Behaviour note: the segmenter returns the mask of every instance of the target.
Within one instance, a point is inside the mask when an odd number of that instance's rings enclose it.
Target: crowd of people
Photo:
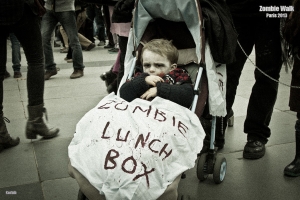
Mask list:
[[[85,65],[82,50],[90,51],[97,45],[108,49],[112,53],[118,53],[117,59],[111,70],[101,75],[101,79],[105,81],[109,92],[116,91],[124,74],[124,62],[132,15],[124,17],[118,13],[114,13],[114,7],[117,1],[110,1],[111,4],[100,5],[94,4],[87,4],[73,0],[45,0],[45,13],[41,16],[32,10],[28,3],[21,0],[2,0],[0,4],[0,62],[0,151],[20,144],[20,139],[11,137],[7,130],[3,111],[3,80],[11,75],[6,71],[7,49],[7,40],[9,36],[12,46],[12,57],[14,77],[19,79],[22,75],[20,71],[20,45],[23,48],[28,62],[27,84],[28,98],[28,112],[29,116],[26,127],[26,138],[33,139],[39,135],[45,138],[52,138],[58,135],[59,129],[54,127],[48,127],[43,120],[43,115],[46,111],[43,98],[44,88],[44,81],[59,73],[53,55],[53,36],[56,29],[56,34],[61,40],[62,46],[61,53],[67,53],[65,60],[73,64],[73,71],[69,78],[74,79],[83,77]],[[248,104],[246,118],[244,124],[244,131],[247,135],[247,142],[243,151],[243,158],[248,159],[258,159],[264,157],[267,142],[271,135],[271,130],[269,126],[277,96],[278,86],[279,75],[283,64],[283,52],[281,44],[284,37],[289,57],[293,58],[292,87],[290,93],[290,109],[295,112],[297,117],[295,125],[296,145],[296,157],[284,170],[284,174],[290,176],[300,176],[300,55],[299,51],[300,45],[300,0],[280,0],[272,1],[272,5],[293,5],[294,11],[290,12],[283,29],[280,23],[283,19],[277,18],[269,19],[264,12],[259,12],[259,5],[264,3],[260,1],[245,1],[227,0],[226,2],[230,10],[235,28],[238,34],[238,40],[241,46],[236,46],[235,61],[227,64],[227,91],[226,95],[227,113],[232,113],[233,106],[240,77],[248,55],[255,49],[256,66],[269,76],[262,73],[256,68],[254,72],[255,80]],[[138,98],[150,99],[156,96],[164,96],[161,91],[163,79],[157,75],[161,71],[151,71],[152,61],[144,57],[144,72],[135,77],[132,81],[124,84],[121,88],[121,95],[129,101]],[[223,130],[217,132],[216,146],[220,149],[224,148],[227,123],[228,114],[223,121]],[[148,53],[157,53],[155,47],[162,45],[154,41],[145,46],[144,56]],[[176,69],[175,61],[168,64],[166,73]],[[192,92],[191,87],[183,84],[184,92]],[[169,59],[164,52],[155,58]],[[132,10],[135,1],[127,0]],[[271,1],[265,0],[265,6],[269,5]],[[100,41],[95,45],[95,37]],[[162,46],[172,45],[168,42]],[[180,100],[180,104],[186,105]]]
[[[27,82],[28,100],[28,121],[26,127],[26,138],[33,139],[39,135],[47,139],[58,136],[59,129],[54,127],[49,127],[44,121],[44,115],[46,111],[44,104],[44,81],[57,74],[57,69],[53,54],[53,47],[59,47],[58,43],[54,38],[60,38],[62,46],[60,53],[67,53],[65,60],[73,63],[73,72],[70,77],[72,79],[83,77],[84,66],[82,50],[88,51],[92,49],[96,46],[95,39],[99,40],[98,46],[103,46],[113,53],[119,53],[118,37],[125,36],[121,29],[110,31],[107,25],[111,25],[112,11],[116,1],[109,5],[87,4],[78,0],[32,1],[15,0],[11,1],[2,1],[1,6],[0,27],[6,30],[1,32],[1,68],[0,72],[1,80],[1,90],[0,94],[1,106],[0,127],[0,150],[19,145],[20,139],[11,137],[7,130],[3,111],[3,80],[11,76],[7,70],[6,66],[7,56],[7,41],[10,40],[12,51],[12,60],[14,73],[13,77],[18,78],[22,77],[21,70],[21,47],[23,48],[28,64]],[[126,49],[127,42],[123,42],[122,49]],[[122,55],[124,61],[126,51]],[[129,27],[125,33],[129,34]],[[108,44],[106,45],[106,39],[108,39]],[[111,11],[107,12],[110,6]]]

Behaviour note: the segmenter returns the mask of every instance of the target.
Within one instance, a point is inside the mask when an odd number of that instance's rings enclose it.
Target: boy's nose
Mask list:
[[[150,72],[155,72],[155,67],[153,66],[150,67]]]

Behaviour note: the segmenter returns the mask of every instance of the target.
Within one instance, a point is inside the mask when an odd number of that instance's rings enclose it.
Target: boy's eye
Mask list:
[[[143,67],[148,68],[150,67],[150,64],[143,64]]]
[[[158,68],[164,67],[164,64],[157,64],[156,67],[160,67]]]

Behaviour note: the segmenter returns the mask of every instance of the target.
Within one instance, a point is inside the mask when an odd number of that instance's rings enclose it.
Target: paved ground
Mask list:
[[[72,72],[72,64],[67,64],[63,59],[66,54],[59,53],[59,48],[55,48],[55,60],[61,69],[56,76],[45,82],[45,105],[48,111],[49,123],[60,128],[59,136],[50,140],[43,140],[39,138],[35,140],[26,140],[24,131],[27,117],[26,66],[26,60],[22,52],[22,70],[23,78],[19,79],[9,78],[4,81],[4,112],[6,117],[10,119],[10,124],[6,124],[10,134],[21,138],[21,143],[17,147],[3,151],[0,155],[0,199],[45,200],[73,200],[77,199],[78,186],[75,180],[69,177],[67,170],[68,157],[67,148],[73,136],[76,124],[84,114],[92,108],[107,94],[104,82],[98,76],[109,69],[114,61],[116,54],[110,54],[102,47],[97,47],[89,52],[84,52],[85,74],[83,78],[72,80],[68,78]],[[211,175],[203,182],[199,182],[196,175],[196,167],[186,172],[187,178],[181,180],[178,190],[180,194],[189,194],[192,199],[237,199],[262,199],[267,200],[272,199],[300,199],[300,178],[288,178],[283,175],[283,169],[294,157],[295,140],[294,135],[295,114],[289,111],[288,104],[289,88],[284,86],[280,85],[278,96],[271,123],[272,135],[267,145],[266,155],[261,159],[253,161],[242,159],[242,151],[246,141],[246,136],[243,132],[243,124],[252,85],[254,81],[252,65],[248,61],[243,72],[234,107],[235,117],[234,127],[228,129],[226,135],[226,145],[220,154],[227,159],[228,167],[226,177],[223,183],[216,185]],[[280,80],[285,83],[290,83],[290,74],[282,70]],[[13,73],[11,66],[11,51],[9,51],[7,68],[9,72]],[[250,58],[254,60],[253,54]]]

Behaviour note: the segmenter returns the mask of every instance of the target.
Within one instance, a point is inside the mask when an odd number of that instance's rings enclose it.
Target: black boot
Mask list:
[[[46,109],[45,109],[43,104],[39,104],[41,105],[33,106],[28,106],[29,118],[27,122],[26,129],[26,137],[29,139],[36,139],[37,137],[37,135],[43,136],[43,138],[47,139],[51,138],[56,137],[59,131],[59,129],[57,128],[48,128],[46,124],[44,123],[43,116],[44,112],[46,115]],[[46,116],[46,121],[47,119],[47,114]]]
[[[108,70],[110,71],[104,72],[104,73],[100,75],[100,77],[104,82],[105,80],[106,87],[107,87],[114,82],[114,81],[117,77],[117,73],[116,75],[113,71],[112,73],[112,69]]]
[[[295,177],[300,176],[300,132],[296,131],[295,136],[296,134],[296,154],[295,158],[290,164],[286,166],[284,170],[284,174],[287,176],[291,176]]]
[[[225,140],[225,132],[223,123],[225,118],[221,117],[216,117],[215,141],[214,142],[215,147],[217,147],[217,150],[220,150],[224,148]],[[210,147],[210,141],[211,129],[212,125],[211,116],[207,117],[200,117],[200,121],[203,128],[206,134],[205,138],[203,142],[203,147],[198,156],[204,153],[207,153]]]
[[[115,92],[113,93],[117,94],[118,87],[117,86],[117,77],[111,84],[107,86],[107,91],[110,95],[111,92]]]
[[[4,120],[5,118],[8,123],[10,121],[7,118],[3,117],[3,113],[1,114],[0,115],[0,152],[4,149],[8,148],[13,147],[19,144],[20,140],[19,137],[18,137],[14,139],[10,136],[7,130],[6,125]]]

